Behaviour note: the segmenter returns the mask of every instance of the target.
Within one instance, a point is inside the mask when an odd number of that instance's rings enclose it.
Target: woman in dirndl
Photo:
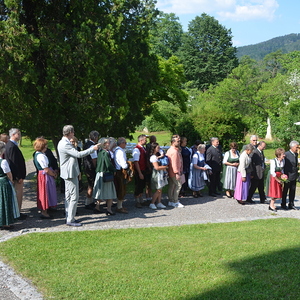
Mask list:
[[[238,146],[236,142],[232,142],[231,144],[230,142],[230,150],[225,153],[223,160],[223,176],[222,180],[226,195],[228,198],[232,198],[235,188],[236,185],[237,169],[239,165],[239,153],[237,150]]]
[[[9,166],[7,162],[3,157],[5,150],[5,143],[2,141],[0,141],[0,227],[3,229],[8,229],[8,230],[13,228],[14,219],[18,218],[20,216],[15,192],[12,182],[13,182],[12,174]]]
[[[270,204],[269,206],[269,210],[276,212],[277,210],[275,204],[276,199],[278,199],[282,198],[282,182],[280,179],[281,175],[283,174],[283,170],[285,162],[285,152],[283,148],[279,148],[275,150],[275,155],[276,157],[274,159],[270,160],[270,170],[267,176],[266,185],[266,195],[271,198]]]
[[[206,183],[208,179],[206,172],[206,171],[211,172],[211,167],[206,164],[204,154],[206,150],[206,148],[205,144],[200,144],[197,146],[197,150],[192,157],[190,165],[190,171],[189,175],[188,184],[189,188],[193,191],[193,196],[194,198],[203,197],[202,193],[201,195],[201,190],[205,189]]]
[[[250,175],[251,171],[250,167],[251,159],[249,156],[252,152],[254,150],[254,146],[251,144],[246,144],[245,149],[240,156],[239,165],[237,172],[236,186],[234,194],[234,198],[236,199],[238,203],[243,205],[247,199],[249,193],[250,183]]]
[[[49,215],[48,210],[52,209],[57,206],[57,201],[56,184],[55,180],[58,174],[49,166],[49,161],[47,157],[44,153],[46,152],[48,145],[48,141],[43,138],[37,138],[33,145],[35,150],[34,159],[34,163],[38,171],[37,176],[37,207],[41,212],[41,216],[40,214],[41,219],[50,219],[53,217]]]
[[[162,193],[162,188],[168,184],[167,175],[167,173],[168,165],[162,165],[159,158],[159,157],[163,156],[160,154],[162,153],[160,147],[158,143],[151,143],[149,153],[152,172],[151,175],[151,187],[156,190],[154,194],[152,195],[152,199],[150,205],[148,206],[152,209],[162,208],[163,209],[167,207],[161,203]]]
[[[98,152],[96,171],[96,176],[93,191],[93,198],[97,200],[95,208],[95,212],[101,212],[100,205],[101,201],[106,201],[107,208],[106,212],[106,216],[115,215],[115,214],[112,210],[113,199],[117,199],[116,191],[114,183],[114,174],[116,170],[112,162],[109,150],[110,148],[110,142],[109,138],[101,138],[99,142],[101,146],[102,150]]]

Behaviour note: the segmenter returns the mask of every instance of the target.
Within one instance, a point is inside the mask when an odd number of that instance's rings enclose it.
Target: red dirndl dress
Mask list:
[[[270,177],[269,188],[268,195],[266,196],[273,198],[282,198],[282,185],[275,180],[275,176],[274,178],[271,174]],[[279,178],[283,174],[280,172],[274,172],[276,173],[276,177]]]

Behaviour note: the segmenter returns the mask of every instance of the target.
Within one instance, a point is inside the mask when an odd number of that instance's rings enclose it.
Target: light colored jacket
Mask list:
[[[58,144],[58,149],[60,165],[60,177],[64,179],[76,178],[78,176],[80,172],[78,164],[77,158],[81,158],[86,156],[90,154],[95,151],[92,147],[86,150],[82,151],[77,151],[70,142],[68,138],[64,137],[62,137],[62,138]]]
[[[168,169],[169,177],[174,177],[177,175],[175,174],[182,175],[183,173],[183,163],[182,156],[178,148],[171,146],[168,150],[166,154],[168,156],[169,160],[169,167]]]
[[[249,168],[250,162],[251,164],[251,159],[246,152],[247,151],[243,151],[241,155],[240,154],[240,159],[238,168],[238,172],[240,172],[242,177],[246,177],[246,174],[251,172],[251,168]]]

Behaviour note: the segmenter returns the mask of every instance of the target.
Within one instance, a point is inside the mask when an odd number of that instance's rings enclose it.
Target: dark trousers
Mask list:
[[[264,189],[264,178],[260,179],[252,178],[251,181],[249,192],[248,196],[247,201],[252,199],[253,196],[256,190],[257,189],[258,189],[260,198],[260,202],[264,202],[266,199],[266,197]]]
[[[282,199],[281,206],[286,206],[286,198],[289,191],[289,206],[294,206],[294,202],[296,189],[296,180],[292,180],[294,181],[289,181],[288,183],[284,183],[284,185],[282,195]]]
[[[146,186],[146,171],[142,171],[143,176],[144,174],[144,179],[140,179],[138,172],[136,172],[134,173],[135,183],[135,187],[134,196],[136,197],[143,193],[144,190]]]
[[[220,182],[220,171],[213,171],[215,170],[211,171],[214,172],[210,175],[209,179],[210,177],[209,190],[209,194],[213,194],[216,193],[218,188],[219,188]]]

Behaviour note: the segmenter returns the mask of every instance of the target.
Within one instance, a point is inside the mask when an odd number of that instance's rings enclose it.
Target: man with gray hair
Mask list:
[[[116,169],[115,182],[115,186],[117,194],[117,212],[127,214],[128,212],[126,208],[123,205],[124,198],[126,194],[126,182],[123,170],[126,170],[128,167],[127,159],[125,150],[126,146],[127,143],[125,138],[124,137],[120,137],[117,141],[117,146],[114,153],[114,160]]]
[[[258,143],[258,136],[256,135],[251,135],[250,138],[250,142],[248,142],[256,148]],[[246,146],[245,144],[242,148],[241,152],[243,152],[245,150],[245,146]]]
[[[17,128],[10,128],[9,133],[10,140],[6,143],[5,152],[5,157],[8,163],[12,173],[14,186],[15,188],[19,209],[21,211],[23,196],[23,192],[24,180],[26,176],[26,169],[25,160],[22,153],[19,148],[18,143],[21,138],[21,131]],[[20,219],[25,219],[27,216],[24,214],[20,213]]]
[[[77,208],[77,204],[79,199],[79,187],[78,176],[80,172],[77,158],[81,158],[91,154],[93,152],[98,150],[100,145],[98,144],[90,148],[83,151],[77,151],[70,142],[71,139],[74,138],[74,127],[71,125],[65,125],[63,128],[63,136],[58,145],[58,149],[60,165],[60,171],[61,169],[60,177],[64,179],[65,183],[65,199],[66,221],[67,226],[79,226],[83,225],[75,221],[75,216]]]
[[[87,179],[88,183],[86,200],[85,201],[85,208],[88,209],[94,209],[95,206],[94,201],[92,197],[93,192],[93,188],[96,175],[96,166],[98,154],[96,150],[89,155],[85,156],[83,160],[84,169]],[[94,147],[94,145],[98,143],[99,137],[99,132],[95,130],[94,130],[89,133],[89,141],[88,141],[84,144],[83,149],[84,150]]]
[[[281,208],[286,209],[290,209],[297,210],[297,209],[294,204],[295,195],[296,189],[296,184],[298,176],[298,155],[299,143],[296,141],[291,141],[289,145],[290,148],[289,151],[285,152],[285,159],[284,172],[288,177],[289,182],[284,183],[284,185],[282,195],[282,199]],[[287,208],[286,204],[286,201],[287,195],[289,192],[289,203]]]

